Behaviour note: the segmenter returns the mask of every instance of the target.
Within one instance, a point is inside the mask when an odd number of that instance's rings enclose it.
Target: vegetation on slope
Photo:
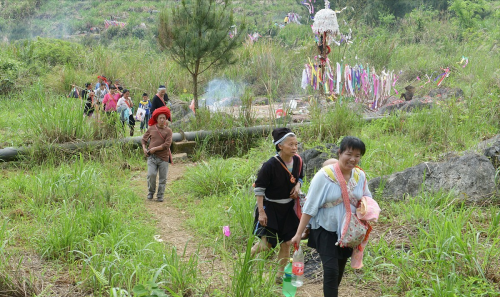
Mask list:
[[[74,285],[82,295],[125,296],[138,284],[151,287],[158,285],[180,296],[278,296],[279,288],[271,283],[277,268],[259,259],[249,262],[248,249],[255,239],[251,234],[254,199],[249,188],[260,164],[272,155],[270,142],[232,139],[227,142],[208,142],[201,144],[195,157],[202,161],[182,179],[170,185],[172,201],[190,217],[185,224],[196,233],[200,244],[209,246],[225,266],[224,270],[207,280],[200,273],[197,255],[181,260],[175,249],[154,240],[155,229],[137,189],[127,189],[127,184],[145,170],[145,163],[136,151],[121,146],[73,155],[58,150],[35,154],[19,162],[0,165],[0,289],[20,296],[51,294],[50,289],[37,287],[38,276],[20,258],[39,259],[49,275]],[[398,114],[370,123],[363,123],[349,105],[337,105],[322,110],[313,104],[311,125],[297,131],[305,149],[326,142],[337,143],[343,135],[357,135],[367,142],[368,150],[362,165],[370,177],[393,173],[422,162],[439,160],[444,152],[473,149],[477,142],[499,133],[500,95],[498,1],[468,1],[456,0],[436,10],[429,6],[412,7],[403,13],[394,5],[371,11],[374,18],[370,20],[363,9],[341,16],[353,30],[354,42],[342,56],[346,63],[361,63],[402,72],[396,87],[400,89],[410,83],[418,87],[417,95],[425,95],[436,83],[425,84],[414,80],[449,66],[452,71],[443,86],[463,88],[465,95],[463,99],[452,98],[430,110]],[[66,1],[56,7],[56,1],[1,1],[0,29],[12,40],[34,35],[60,36],[86,30],[87,26],[103,26],[103,18],[128,14],[126,21],[135,26],[101,32],[100,40],[88,35],[76,42],[43,38],[2,43],[0,54],[0,141],[2,146],[34,145],[107,138],[99,127],[82,118],[82,102],[64,97],[73,81],[82,84],[104,74],[132,88],[134,99],[144,92],[153,93],[159,83],[168,82],[169,96],[190,100],[190,89],[186,74],[157,48],[154,25],[139,35],[137,25],[151,18],[151,24],[155,22],[155,13],[142,10],[166,5],[161,1]],[[378,234],[368,247],[362,276],[349,271],[346,279],[360,290],[369,285],[380,296],[499,296],[500,258],[498,197],[494,196],[484,205],[467,205],[447,193],[423,193],[402,202],[381,201],[384,212],[376,228]],[[235,12],[248,15],[250,33],[255,30],[274,37],[246,45],[237,51],[238,63],[219,72],[208,72],[205,84],[212,78],[221,77],[247,83],[247,97],[264,96],[277,101],[289,94],[313,95],[299,88],[302,65],[317,52],[309,26],[292,24],[278,30],[272,22],[282,22],[283,12],[300,11],[307,18],[304,8],[292,1],[245,1],[236,4]],[[195,129],[229,128],[248,124],[248,118],[231,118],[201,110],[188,127]],[[223,240],[221,226],[231,225],[232,236]],[[220,148],[232,147],[232,158],[224,159],[213,153],[229,154]],[[463,69],[458,63],[463,55],[469,58],[469,64]],[[331,1],[338,8],[353,1]],[[7,16],[25,20],[11,25]],[[52,29],[46,24],[59,18]],[[402,5],[410,1],[392,1]],[[431,6],[439,1],[425,1]],[[389,2],[371,1],[378,5]],[[64,33],[51,35],[51,30]],[[212,183],[199,183],[202,178]],[[227,283],[227,275],[234,277]]]

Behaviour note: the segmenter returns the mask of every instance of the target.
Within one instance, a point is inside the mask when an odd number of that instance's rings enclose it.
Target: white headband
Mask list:
[[[167,89],[165,88],[158,88],[158,91],[165,90]]]
[[[292,132],[288,132],[290,133],[285,134],[282,138],[272,143],[275,145],[280,144],[283,140],[289,136],[294,136],[296,135]]]

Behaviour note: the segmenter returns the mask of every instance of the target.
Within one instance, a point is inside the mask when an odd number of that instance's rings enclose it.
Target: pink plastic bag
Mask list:
[[[368,221],[372,221],[376,222],[378,220],[379,216],[381,210],[377,202],[372,198],[367,196],[363,196],[361,200],[360,205],[357,209],[356,212],[356,216],[361,220]]]
[[[377,221],[381,210],[377,202],[372,198],[367,196],[363,196],[359,206],[356,211],[356,215],[360,220],[369,221]],[[363,242],[357,247],[353,249],[353,252],[351,258],[351,267],[354,269],[361,269],[363,266],[363,260],[364,250],[368,242],[368,237],[371,230],[371,226],[369,231]]]
[[[363,261],[364,249],[368,242],[368,240],[365,240],[356,248],[353,249],[353,252],[351,258],[351,267],[354,269],[361,269],[363,266]]]

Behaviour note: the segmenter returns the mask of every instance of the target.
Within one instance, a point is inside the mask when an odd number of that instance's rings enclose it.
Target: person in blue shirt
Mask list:
[[[107,82],[107,78],[104,76],[98,76],[98,81],[95,85],[95,91],[97,91],[100,87],[101,85],[105,85],[107,91],[109,92],[109,86]]]
[[[339,182],[334,166],[338,166],[346,183],[350,204],[350,211],[355,213],[357,205],[363,196],[372,197],[367,185],[366,174],[357,166],[366,150],[365,144],[358,138],[346,135],[341,142],[338,154],[338,162],[332,159],[325,163],[325,167],[317,172],[311,182],[303,208],[301,220],[295,235],[291,240],[291,244],[300,244],[302,234],[309,222],[311,227],[308,246],[316,249],[320,256],[324,272],[323,291],[325,297],[337,297],[339,285],[341,281],[348,258],[352,256],[353,248],[341,247],[337,244],[341,236],[341,228],[346,209],[344,205]],[[328,171],[332,172],[333,176],[328,175]]]
[[[140,100],[139,108],[141,108],[145,110],[145,114],[143,120],[141,121],[140,130],[143,134],[145,127],[147,131],[147,124],[151,116],[150,109],[151,111],[151,102],[148,97],[148,95],[147,93],[143,93],[142,98],[141,102]]]

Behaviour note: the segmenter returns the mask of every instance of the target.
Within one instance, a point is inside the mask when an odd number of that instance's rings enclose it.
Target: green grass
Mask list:
[[[175,296],[278,296],[280,288],[273,283],[277,268],[273,260],[249,259],[249,249],[255,241],[252,231],[254,200],[251,185],[261,164],[275,153],[269,139],[212,138],[199,143],[194,158],[200,163],[169,187],[175,197],[174,206],[188,213],[185,227],[192,229],[201,248],[208,247],[223,269],[207,279],[199,268],[214,263],[203,263],[196,253],[185,257],[179,252],[185,247],[173,247],[153,240],[157,230],[140,197],[130,187],[131,176],[146,168],[140,152],[125,146],[114,146],[93,151],[85,150],[75,153],[51,150],[31,154],[21,161],[0,165],[0,292],[4,287],[21,296],[40,294],[35,275],[18,274],[22,265],[14,265],[26,252],[42,259],[47,270],[64,267],[82,290],[97,296],[127,296],[136,288],[159,288]],[[471,150],[479,142],[499,132],[500,75],[496,68],[499,63],[497,13],[477,21],[478,29],[472,32],[459,28],[453,15],[417,9],[392,26],[372,28],[350,19],[356,42],[346,50],[344,62],[368,64],[377,69],[403,70],[396,87],[399,91],[410,83],[417,87],[417,96],[426,95],[437,84],[414,81],[416,77],[439,72],[441,67],[450,66],[452,71],[443,86],[463,88],[464,98],[452,98],[435,105],[433,109],[416,111],[411,114],[399,113],[368,123],[362,122],[351,99],[341,98],[343,103],[327,107],[312,104],[312,124],[296,131],[306,149],[323,143],[337,143],[345,135],[359,136],[368,146],[361,164],[370,178],[393,173],[424,162],[441,160],[444,153]],[[129,88],[136,103],[143,92],[154,94],[159,84],[167,83],[169,95],[175,99],[191,89],[187,73],[157,48],[153,37],[154,28],[141,39],[131,27],[123,31],[112,30],[102,35],[101,42],[84,37],[80,46],[62,42],[55,52],[49,39],[29,43],[1,44],[0,63],[9,93],[0,97],[0,146],[32,146],[35,150],[56,143],[85,141],[121,137],[123,132],[113,124],[103,126],[83,117],[82,101],[64,98],[71,83],[83,84],[101,74],[120,80]],[[423,194],[401,201],[386,201],[377,196],[384,211],[375,228],[378,232],[367,248],[362,280],[386,296],[498,296],[500,214],[496,205],[463,205],[447,193]],[[307,26],[290,26],[278,32],[273,40],[263,39],[252,46],[243,46],[237,51],[238,63],[217,72],[211,70],[204,74],[201,89],[212,79],[222,77],[247,84],[247,100],[251,102],[253,96],[266,96],[273,102],[290,95],[313,93],[299,89],[303,64],[317,53]],[[5,12],[30,16],[44,14],[48,19],[33,19],[31,24],[18,22],[7,29],[10,35],[23,36],[30,28],[43,35],[63,34],[101,23],[107,12],[127,13],[131,25],[152,18],[147,25],[154,23],[155,17],[137,8],[166,5],[155,1],[136,1],[118,5],[118,1],[68,1],[57,10],[54,1],[46,0],[32,10],[28,1],[10,2]],[[218,130],[259,123],[250,117],[232,118],[222,114],[200,110],[196,119],[182,127],[186,130]],[[250,30],[269,29],[268,21],[282,21],[281,14],[297,6],[267,0],[265,14],[256,16]],[[56,27],[81,4],[85,21],[75,18],[63,29]],[[358,284],[358,276],[348,267],[345,281]],[[240,4],[245,12],[260,7],[254,0]],[[463,55],[469,57],[469,64],[465,69],[456,64]],[[222,233],[222,226],[230,226],[233,235],[226,238]],[[338,49],[334,47],[331,58],[336,61],[341,59]],[[49,18],[56,21],[52,27],[46,25]],[[279,124],[270,120],[263,123]],[[0,20],[3,29],[7,23]]]
[[[47,261],[62,263],[71,270],[75,270],[81,287],[92,290],[96,296],[105,296],[110,289],[116,287],[123,288],[131,292],[136,283],[146,283],[160,266],[167,265],[160,274],[163,288],[167,287],[176,292],[203,290],[203,286],[196,285],[198,268],[195,255],[189,255],[188,262],[179,259],[176,250],[154,240],[156,227],[145,209],[142,198],[123,185],[129,182],[129,172],[120,168],[118,161],[125,158],[136,167],[144,162],[136,154],[128,155],[126,151],[122,153],[114,148],[108,148],[113,154],[102,154],[109,157],[104,163],[81,156],[61,165],[56,162],[48,160],[42,165],[30,165],[30,173],[12,171],[10,177],[1,181],[2,188],[7,190],[2,197],[0,212],[6,216],[10,213],[20,213],[21,217],[14,215],[11,222],[4,221],[0,230],[0,254],[17,258],[17,250],[35,253]],[[15,238],[8,234],[16,234]]]

